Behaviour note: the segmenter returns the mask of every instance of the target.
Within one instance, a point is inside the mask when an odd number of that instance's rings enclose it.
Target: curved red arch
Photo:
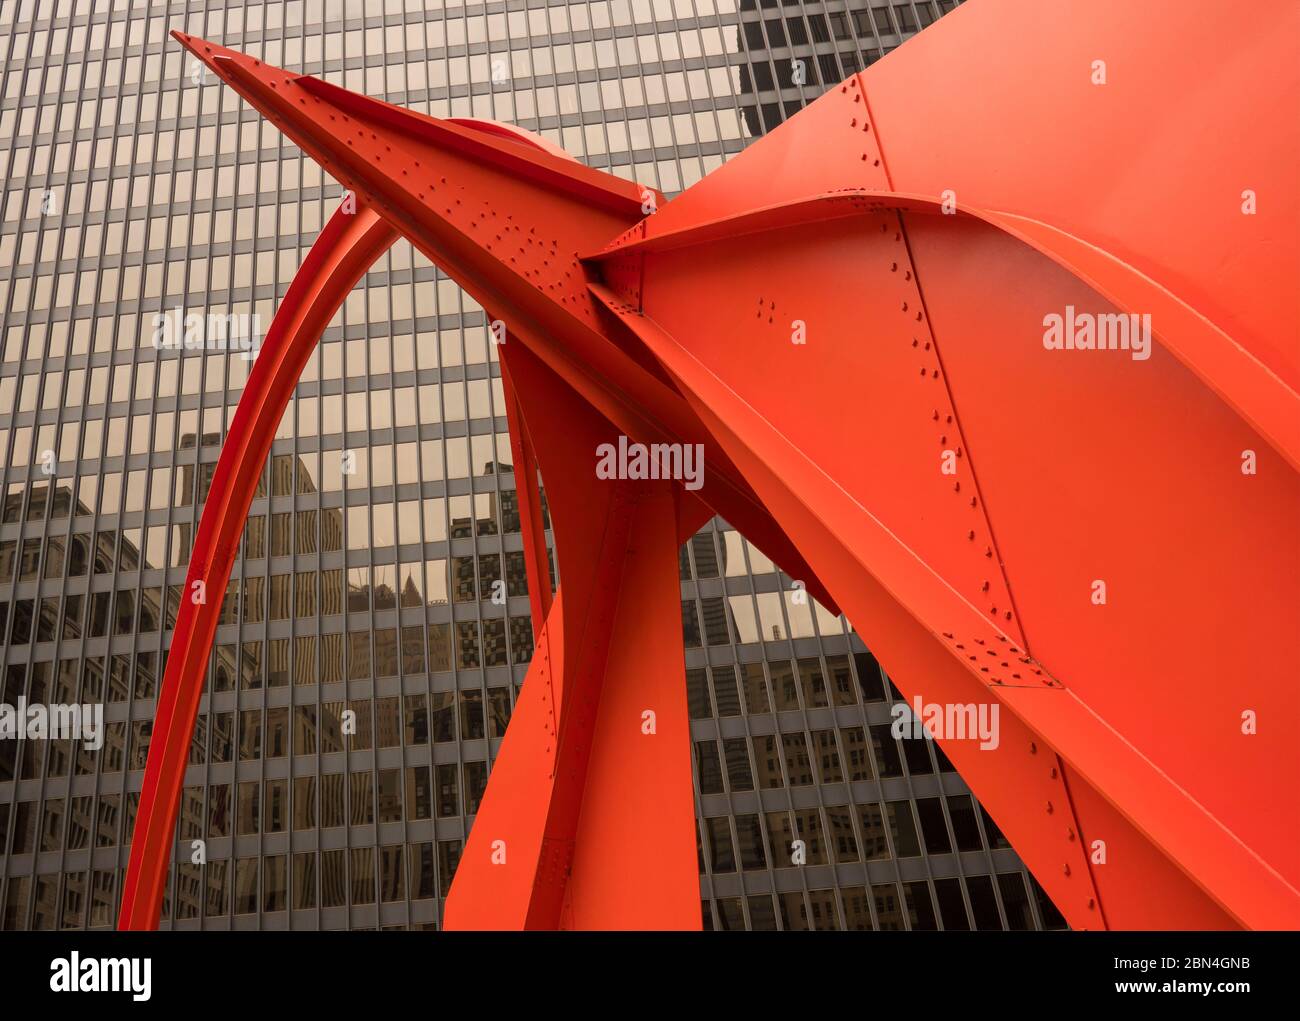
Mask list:
[[[151,929],[157,927],[175,831],[183,779],[221,605],[251,503],[264,469],[276,430],[303,369],[327,324],[358,280],[399,235],[366,204],[347,204],[335,212],[313,245],[283,299],[257,355],[220,454],[206,503],[203,507],[157,705],[120,908],[119,929]]]

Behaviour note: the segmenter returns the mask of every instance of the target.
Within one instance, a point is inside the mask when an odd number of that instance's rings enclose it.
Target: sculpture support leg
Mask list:
[[[122,896],[119,929],[153,929],[158,926],[184,776],[218,618],[250,504],[265,465],[278,424],[320,334],[355,283],[396,239],[397,233],[367,207],[359,206],[354,213],[337,210],[315,243],[275,315],[247,383],[221,452],[198,528],[159,697]]]
[[[649,489],[636,502],[592,745],[562,928],[699,929],[701,921],[689,729],[677,560],[678,540],[674,495],[669,484],[641,483]],[[653,891],[642,883],[646,876],[655,876]]]
[[[561,587],[538,635],[536,651],[451,889],[445,923],[449,929],[576,928],[699,928],[700,916],[677,555],[681,527],[696,528],[709,512],[693,501],[678,502],[674,482],[600,479],[595,472],[597,446],[616,438],[612,426],[523,348],[503,352],[520,410],[519,433],[534,441],[554,509]],[[650,872],[664,877],[652,895],[626,878]]]
[[[562,586],[538,645],[448,899],[446,929],[566,928],[699,928],[700,915],[679,587],[676,570],[677,520],[671,483],[606,482],[623,490],[612,502],[608,527],[596,553],[607,566],[608,585],[600,585],[580,636],[565,634]],[[652,895],[629,877],[656,874],[658,888]]]

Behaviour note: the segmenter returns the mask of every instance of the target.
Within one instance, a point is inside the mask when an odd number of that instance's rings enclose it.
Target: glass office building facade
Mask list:
[[[250,362],[237,350],[158,349],[154,334],[195,314],[206,331],[261,333],[341,190],[232,92],[198,71],[166,32],[178,28],[422,112],[510,120],[549,137],[589,164],[678,193],[832,85],[947,12],[953,2],[598,0],[587,2],[411,0],[5,0],[0,8],[0,696],[7,704],[102,704],[102,747],[71,740],[0,740],[0,929],[107,927],[113,925],[159,684],[197,522]],[[434,928],[533,647],[500,375],[481,309],[403,240],[365,276],[324,333],[278,432],[227,592],[190,757],[164,928]],[[680,551],[704,926],[721,929],[1041,928],[1063,923],[935,744],[890,736],[892,684],[845,621],[791,599],[789,581],[725,522],[715,520]],[[807,861],[792,862],[793,841],[803,840]]]

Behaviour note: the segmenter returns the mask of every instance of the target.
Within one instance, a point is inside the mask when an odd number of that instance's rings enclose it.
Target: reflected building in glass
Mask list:
[[[593,0],[588,2],[409,0],[208,0],[205,14],[150,0],[8,0],[0,10],[0,699],[104,704],[103,747],[70,741],[0,740],[0,929],[112,926],[163,667],[199,514],[250,363],[239,351],[155,347],[161,315],[235,316],[260,336],[341,189],[232,92],[199,72],[166,33],[177,28],[425,113],[509,120],[547,136],[587,163],[677,194],[820,93],[942,15],[954,4],[697,0]],[[533,649],[522,547],[499,372],[481,309],[403,240],[359,284],[325,332],[280,426],[227,591],[190,758],[163,926],[177,928],[434,928]],[[844,620],[790,598],[788,579],[723,521],[714,521],[680,550],[704,926],[731,929],[1044,928],[1063,923],[935,744],[890,736],[894,687]],[[793,841],[804,841],[807,863],[793,864]]]

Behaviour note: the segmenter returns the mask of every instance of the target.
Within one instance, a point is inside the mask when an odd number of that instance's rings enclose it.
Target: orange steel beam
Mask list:
[[[561,586],[544,625],[510,725],[465,849],[447,905],[445,926],[455,928],[700,928],[684,657],[676,553],[681,541],[707,521],[712,512],[674,492],[673,482],[603,481],[592,472],[591,452],[602,442],[617,442],[617,430],[533,355],[508,343],[501,349],[546,480]],[[651,866],[666,879],[660,892],[651,897],[631,876]]]
[[[119,929],[155,928],[163,900],[167,865],[175,842],[179,797],[221,607],[251,502],[266,465],[273,437],[302,371],[325,326],[362,275],[400,235],[363,203],[353,212],[337,210],[326,225],[286,293],[255,360],[220,455],[196,535],[154,720],[119,915]]]
[[[674,549],[712,514],[724,516],[829,608],[847,613],[901,691],[946,717],[930,731],[1074,928],[1300,927],[1300,845],[1292,784],[1299,771],[1296,615],[1300,607],[1300,348],[1292,287],[1300,269],[1300,212],[1291,179],[1300,157],[1300,72],[1287,50],[1300,9],[1278,0],[1226,38],[1211,4],[999,4],[972,0],[864,72],[853,76],[674,200],[583,166],[552,145],[505,124],[430,119],[181,35],[177,38],[363,201],[367,225],[327,226],[277,316],[225,445],[189,573],[223,591],[252,490],[304,355],[266,357],[283,345],[306,350],[366,263],[402,234],[507,325],[500,353],[519,493],[537,648],[454,881],[444,920],[448,928],[697,928],[700,922]],[[184,604],[166,670],[124,896],[122,927],[156,926],[185,762],[215,623],[214,610]],[[601,478],[599,448],[622,441],[702,451],[703,478]],[[552,595],[536,471],[545,479],[561,586]],[[997,724],[989,734],[961,730],[980,713]]]

